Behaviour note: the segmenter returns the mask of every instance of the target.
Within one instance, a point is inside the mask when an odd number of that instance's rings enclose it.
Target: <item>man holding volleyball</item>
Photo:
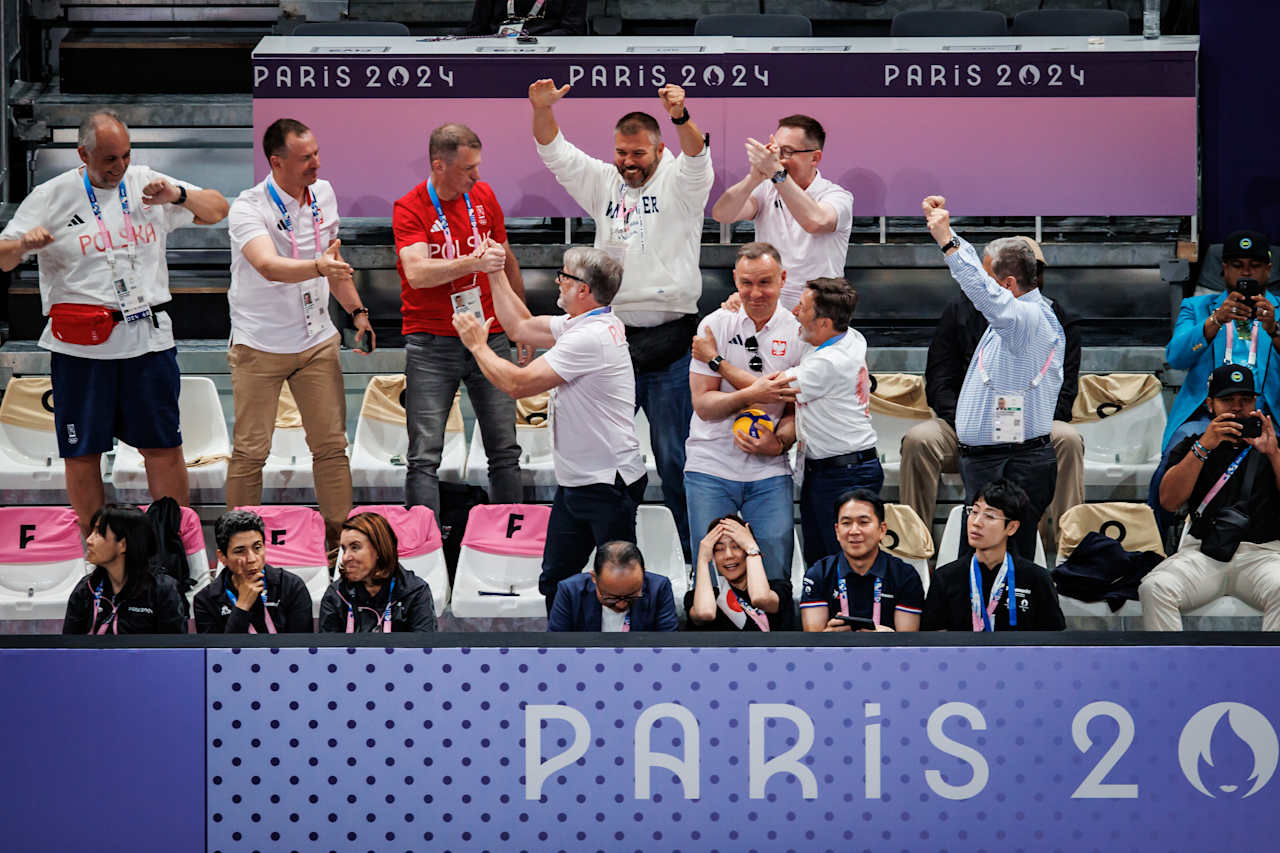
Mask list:
[[[770,580],[788,577],[793,551],[793,487],[787,452],[796,439],[793,405],[796,391],[782,372],[799,364],[803,345],[799,321],[778,303],[786,278],[777,249],[769,243],[753,242],[740,247],[733,273],[741,305],[737,310],[718,309],[701,321],[694,343],[689,377],[694,409],[686,445],[685,490],[691,531],[705,532],[713,519],[738,513],[750,525]],[[692,541],[692,553],[697,554],[699,541]]]

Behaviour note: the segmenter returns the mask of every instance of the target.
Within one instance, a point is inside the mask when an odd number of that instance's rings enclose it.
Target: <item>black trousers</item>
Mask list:
[[[538,589],[545,597],[548,615],[551,611],[559,582],[582,571],[592,550],[609,541],[636,541],[636,513],[647,486],[647,475],[643,475],[629,486],[618,475],[613,484],[594,484],[576,487],[558,486],[550,513]]]
[[[982,447],[971,450],[962,447],[959,458],[959,469],[964,483],[966,504],[971,505],[980,491],[987,483],[1003,478],[1018,484],[1027,493],[1029,500],[1028,512],[1011,541],[1012,549],[1027,560],[1035,558],[1037,529],[1040,518],[1052,502],[1056,485],[1057,461],[1053,446],[1047,440],[1037,445],[1033,439],[1030,446],[1002,446],[994,452]],[[960,541],[959,558],[964,559],[973,553],[963,532]]]

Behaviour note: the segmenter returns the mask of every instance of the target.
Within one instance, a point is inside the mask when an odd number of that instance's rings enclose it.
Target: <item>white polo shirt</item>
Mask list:
[[[315,237],[317,227],[309,203],[301,206],[269,177],[242,192],[231,205],[228,224],[232,253],[230,289],[228,295],[231,323],[231,342],[269,353],[300,353],[325,341],[338,333],[326,310],[322,311],[314,332],[308,336],[302,308],[303,286],[315,286],[323,296],[322,304],[327,307],[329,296],[328,281],[322,276],[300,283],[283,283],[270,281],[263,277],[244,256],[243,249],[251,240],[265,235],[270,237],[277,253],[284,258],[293,257],[293,243],[283,224],[284,219],[267,190],[268,183],[272,185],[288,212],[297,246],[297,258],[309,260],[318,256]],[[327,181],[318,180],[308,188],[318,203],[320,214],[319,226],[321,252],[338,235],[339,219],[335,194]]]
[[[67,171],[36,187],[23,201],[1,234],[0,239],[15,240],[36,226],[45,226],[55,241],[37,252],[42,311],[47,316],[53,304],[74,303],[97,305],[119,310],[103,240],[86,192],[80,167]],[[119,275],[131,269],[125,241],[136,242],[134,279],[150,305],[159,305],[170,301],[166,252],[167,234],[173,230],[192,224],[195,216],[188,207],[169,204],[152,206],[142,204],[142,188],[159,178],[176,185],[179,181],[136,163],[126,170],[123,180],[134,231],[131,237],[126,228],[118,189],[93,189],[109,234]],[[166,312],[157,315],[158,329],[149,319],[117,324],[106,342],[98,345],[74,345],[56,339],[47,323],[38,344],[44,349],[68,355],[99,359],[125,359],[174,348],[171,320]],[[183,181],[189,192],[201,188]]]
[[[797,304],[808,281],[823,277],[843,278],[853,218],[853,196],[849,191],[826,179],[818,172],[804,192],[816,201],[833,207],[838,218],[834,232],[814,234],[807,233],[781,199],[776,184],[766,181],[757,186],[751,196],[758,204],[755,222],[756,239],[771,243],[779,250],[788,277],[779,302],[789,310]]]
[[[572,318],[563,314],[550,318],[550,330],[557,342],[542,357],[565,383],[551,390],[554,464],[557,484],[568,487],[614,483],[618,473],[628,485],[646,473],[634,427],[635,381],[623,324],[609,309],[597,309],[600,313],[587,312]]]
[[[758,354],[763,362],[762,376],[799,365],[803,351],[810,348],[802,341],[800,325],[792,314],[779,305],[769,320],[760,331],[742,308],[735,312],[718,309],[703,319],[698,328],[698,335],[711,331],[726,362],[748,372],[752,354]],[[686,445],[686,471],[742,482],[750,482],[791,474],[787,455],[771,457],[745,453],[734,444],[732,429],[734,416],[710,422],[694,412]],[[717,376],[705,362],[693,359],[690,366],[691,375]],[[759,405],[776,423],[786,407],[783,403]],[[730,392],[737,390],[731,383],[721,377],[719,391]],[[745,345],[754,336],[757,350],[753,353]]]
[[[799,389],[796,406],[797,432],[806,459],[822,459],[875,447],[876,435],[871,425],[869,409],[870,377],[866,362],[867,345],[863,336],[851,327],[841,337],[829,339],[824,345],[809,350],[798,366],[787,371]]]

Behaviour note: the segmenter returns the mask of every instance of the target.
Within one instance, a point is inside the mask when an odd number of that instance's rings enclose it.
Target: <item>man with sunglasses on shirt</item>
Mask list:
[[[788,311],[798,303],[806,282],[817,277],[843,277],[853,217],[853,194],[821,175],[818,168],[823,156],[825,132],[820,122],[808,116],[798,114],[783,117],[767,144],[748,137],[745,144],[750,170],[742,180],[725,190],[712,209],[712,216],[719,222],[728,224],[744,220],[754,221],[756,237],[779,247],[785,268],[791,274],[779,300]]]
[[[685,489],[691,531],[705,531],[714,519],[738,513],[751,528],[761,553],[767,578],[780,579],[789,576],[793,547],[793,485],[787,451],[795,443],[794,390],[781,372],[799,364],[803,346],[799,321],[778,302],[788,278],[778,249],[769,243],[753,242],[741,246],[732,272],[741,306],[735,310],[720,308],[703,319],[694,342],[689,380],[694,406],[686,448]],[[751,408],[763,412],[769,421],[753,420],[749,429],[734,429],[739,414]],[[691,542],[693,554],[698,552],[699,542]]]
[[[678,622],[670,580],[664,576],[645,572],[642,554],[636,545],[627,541],[611,541],[601,545],[597,550],[592,571],[575,575],[559,583],[548,621],[548,631],[609,632],[652,631],[676,631]]]

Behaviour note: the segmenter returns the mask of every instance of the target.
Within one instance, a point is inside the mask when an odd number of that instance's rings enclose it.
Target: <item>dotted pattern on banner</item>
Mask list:
[[[208,650],[209,851],[645,851],[996,851],[1178,851],[1190,849],[1268,849],[1276,829],[1277,778],[1251,799],[1195,791],[1178,765],[1181,727],[1200,709],[1218,700],[1249,703],[1280,729],[1274,649],[1259,648],[1067,648],[509,649],[368,649]],[[686,707],[697,721],[699,798],[686,800],[684,783],[672,769],[652,768],[650,798],[636,798],[635,730],[642,711],[662,701]],[[813,723],[814,743],[800,762],[811,773],[817,797],[805,799],[803,782],[787,772],[770,777],[759,800],[750,797],[750,704],[791,704]],[[547,778],[539,800],[525,799],[525,704],[571,706],[590,726],[585,755]],[[1140,785],[1137,799],[1073,799],[1072,794],[1111,750],[1121,726],[1111,717],[1099,716],[1087,726],[1088,752],[1076,749],[1071,723],[1081,708],[1095,701],[1117,702],[1133,718],[1136,734],[1100,782]],[[988,782],[970,799],[949,799],[927,781],[932,772],[954,787],[973,781],[974,767],[952,755],[965,748],[981,754]],[[983,716],[983,731],[954,716],[941,723],[941,734],[964,746],[942,749],[928,735],[929,718],[941,705],[968,702]],[[878,704],[880,795],[869,797],[864,774],[867,703]],[[654,722],[650,750],[683,759],[690,744],[680,723],[668,717]],[[763,725],[763,759],[775,758],[797,744],[797,724],[775,717]],[[544,760],[571,747],[573,727],[550,719],[540,728]],[[1218,777],[1244,780],[1251,772],[1247,749],[1242,760],[1219,760]]]

